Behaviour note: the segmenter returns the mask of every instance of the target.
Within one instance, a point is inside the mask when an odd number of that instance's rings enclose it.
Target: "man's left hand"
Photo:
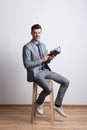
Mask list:
[[[49,60],[53,60],[55,58],[54,54],[53,56],[49,56],[48,59]]]

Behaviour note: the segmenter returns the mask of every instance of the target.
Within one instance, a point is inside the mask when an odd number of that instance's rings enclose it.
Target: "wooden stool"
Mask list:
[[[34,121],[35,118],[36,120],[36,110],[35,105],[37,98],[37,92],[38,84],[35,82],[33,82],[33,86],[32,99],[32,108],[31,119],[31,123],[35,122]],[[54,120],[54,111],[53,107],[54,103],[54,97],[53,90],[50,94],[50,100],[49,104],[51,111],[51,121],[53,124]],[[47,81],[50,85],[51,86],[53,87],[53,81],[49,79],[47,79]]]

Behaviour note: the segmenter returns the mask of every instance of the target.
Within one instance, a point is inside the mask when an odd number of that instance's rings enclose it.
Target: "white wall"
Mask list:
[[[32,83],[28,83],[26,80],[26,71],[23,65],[22,60],[22,49],[23,45],[27,43],[31,38],[30,32],[30,28],[33,24],[37,23],[41,24],[41,25],[43,29],[43,33],[41,39],[47,46],[47,49],[50,50],[60,45],[62,51],[60,55],[56,57],[52,63],[50,65],[53,71],[55,71],[63,75],[69,79],[70,81],[70,85],[68,90],[63,101],[63,104],[87,104],[87,78],[86,80],[87,74],[87,19],[87,0],[32,0],[0,0],[0,104],[29,104],[31,103],[32,93]],[[57,90],[59,86],[55,83],[54,84],[54,88],[55,98],[56,96]]]

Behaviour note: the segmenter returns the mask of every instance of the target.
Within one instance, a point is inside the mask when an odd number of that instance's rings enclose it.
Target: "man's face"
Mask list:
[[[31,33],[33,39],[37,42],[39,41],[42,31],[41,29],[33,29],[33,31]]]

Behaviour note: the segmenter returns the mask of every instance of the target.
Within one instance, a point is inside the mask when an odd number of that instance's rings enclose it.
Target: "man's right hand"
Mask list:
[[[47,54],[46,56],[42,57],[41,61],[42,59],[42,63],[43,62],[47,61],[49,57]]]

